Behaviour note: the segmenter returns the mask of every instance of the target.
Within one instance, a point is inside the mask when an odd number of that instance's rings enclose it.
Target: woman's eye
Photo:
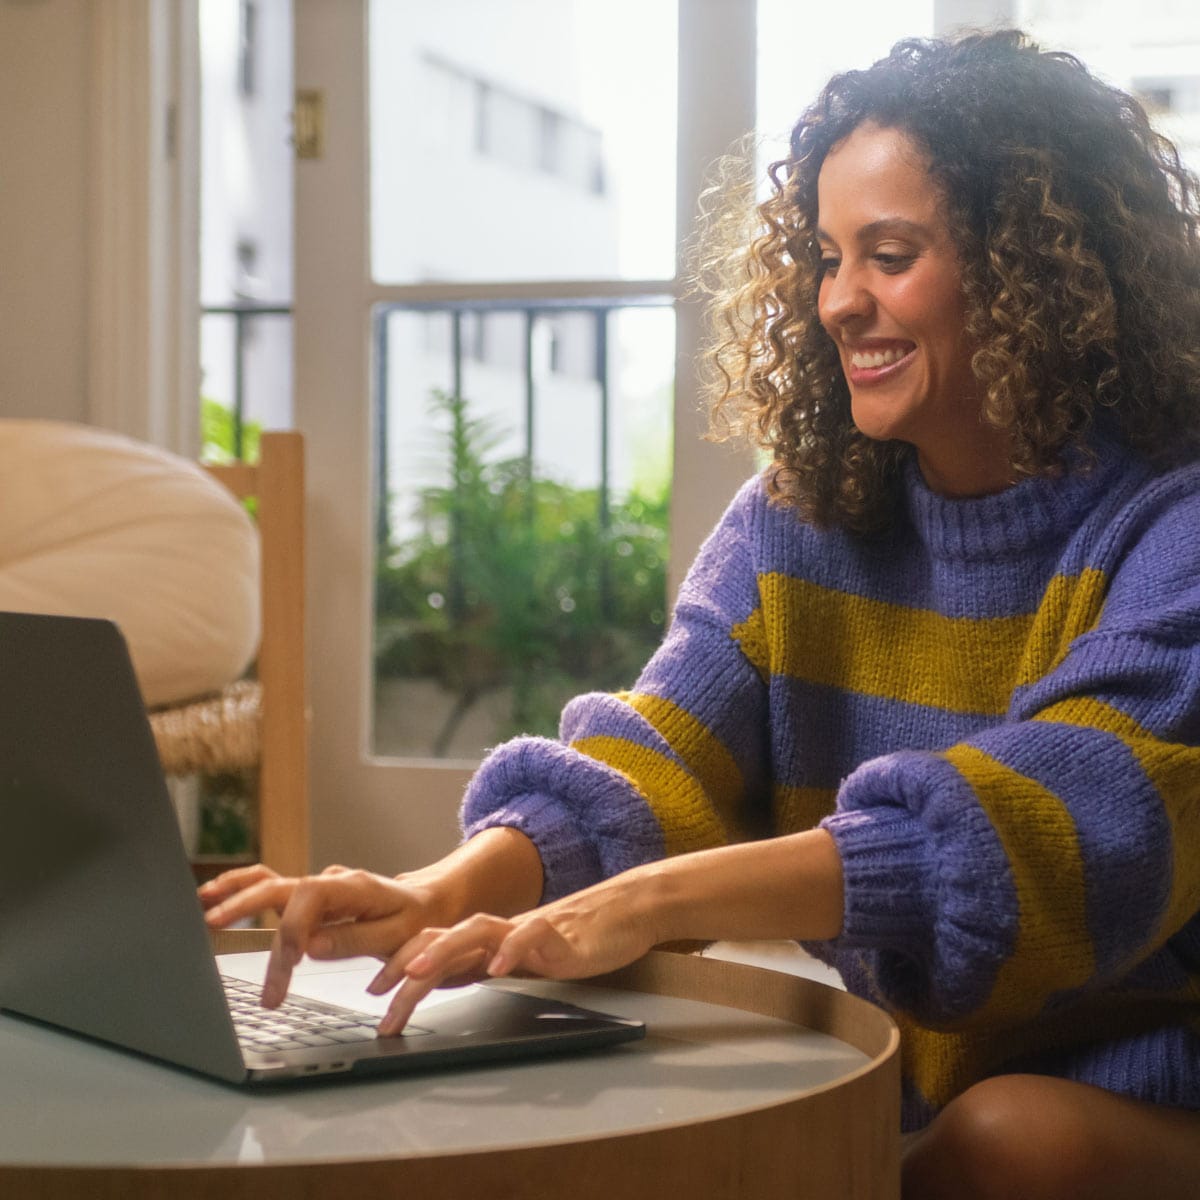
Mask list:
[[[874,257],[875,261],[884,272],[891,273],[898,273],[908,268],[914,259],[911,255],[882,253],[877,253]]]
[[[820,261],[820,270],[823,275],[831,275],[835,274],[840,264],[840,259],[832,257],[822,257]]]

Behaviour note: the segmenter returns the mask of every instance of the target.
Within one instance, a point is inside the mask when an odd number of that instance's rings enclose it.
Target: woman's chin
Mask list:
[[[907,424],[901,412],[875,403],[867,405],[852,404],[851,415],[857,430],[871,440],[877,441],[908,440],[905,436]]]

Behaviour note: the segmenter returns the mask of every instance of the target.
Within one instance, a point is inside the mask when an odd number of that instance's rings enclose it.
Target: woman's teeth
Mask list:
[[[850,362],[853,367],[860,369],[871,369],[886,366],[898,361],[909,353],[908,349],[893,348],[885,350],[871,352],[863,351],[855,351],[850,354]]]

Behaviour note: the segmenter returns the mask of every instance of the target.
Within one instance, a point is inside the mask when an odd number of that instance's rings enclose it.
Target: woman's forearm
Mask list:
[[[639,886],[658,940],[821,939],[834,937],[841,931],[843,916],[843,875],[840,857],[831,835],[819,829],[799,834],[689,854],[638,868]]]

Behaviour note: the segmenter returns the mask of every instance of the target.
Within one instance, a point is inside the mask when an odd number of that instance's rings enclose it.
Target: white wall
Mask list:
[[[0,0],[0,417],[41,416],[86,420],[87,336],[88,73],[91,18],[89,0]]]

